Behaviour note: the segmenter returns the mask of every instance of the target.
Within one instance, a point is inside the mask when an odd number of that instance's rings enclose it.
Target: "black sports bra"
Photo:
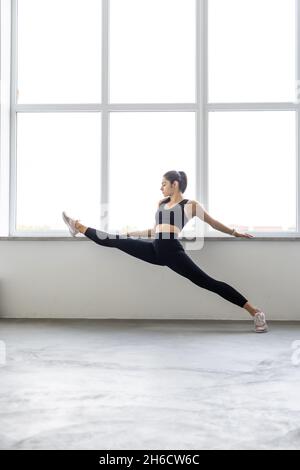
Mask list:
[[[164,205],[170,201],[170,196],[168,198],[161,202],[156,212],[155,217],[156,225],[161,224],[167,224],[178,227],[181,231],[186,224],[189,220],[184,210],[184,206],[188,201],[190,199],[184,199],[171,208],[164,208]]]

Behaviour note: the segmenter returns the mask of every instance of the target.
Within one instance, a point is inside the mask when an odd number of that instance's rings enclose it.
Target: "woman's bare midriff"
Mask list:
[[[156,226],[155,233],[162,233],[160,232],[168,233],[172,232],[173,233],[180,233],[180,231],[178,227],[172,225],[166,224],[160,224]]]

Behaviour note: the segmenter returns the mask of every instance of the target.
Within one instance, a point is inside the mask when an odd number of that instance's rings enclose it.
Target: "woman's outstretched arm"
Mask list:
[[[149,238],[154,238],[155,232],[156,224],[156,222],[152,228],[140,231],[135,231],[127,232],[124,234],[127,234],[129,236],[133,236]],[[159,200],[157,204],[157,208],[159,208],[160,204],[165,200],[168,198],[162,198],[164,199]]]
[[[150,238],[154,236],[154,229],[145,229],[147,230],[137,231],[126,232],[127,235],[130,236],[143,237]]]
[[[240,233],[233,229],[223,224],[219,221],[210,216],[210,215],[197,200],[192,200],[189,209],[192,215],[199,217],[203,221],[209,224],[214,229],[227,234],[237,237],[253,238],[253,235],[245,233]]]

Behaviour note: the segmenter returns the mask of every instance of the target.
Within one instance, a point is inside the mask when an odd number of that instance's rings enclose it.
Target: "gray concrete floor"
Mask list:
[[[300,346],[300,323],[284,322],[271,322],[269,334],[253,334],[251,321],[240,322],[160,320],[9,320],[1,319],[0,324],[0,338],[2,350],[0,401],[0,449],[224,449],[300,449]],[[6,362],[3,356],[6,346]]]

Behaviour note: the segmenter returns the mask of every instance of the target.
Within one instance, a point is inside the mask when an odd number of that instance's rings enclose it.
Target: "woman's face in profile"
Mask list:
[[[165,196],[170,196],[168,195],[172,194],[172,187],[170,181],[169,181],[164,178],[162,179],[161,188],[162,194]]]

